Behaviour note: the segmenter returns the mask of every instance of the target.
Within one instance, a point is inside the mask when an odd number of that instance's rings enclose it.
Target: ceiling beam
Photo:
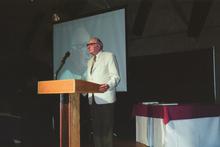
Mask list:
[[[140,2],[136,17],[135,18],[134,24],[133,27],[133,33],[138,36],[141,36],[143,34],[147,20],[150,12],[152,8],[152,2],[153,4],[152,0],[141,0],[141,2]]]
[[[188,26],[188,23],[186,15],[185,15],[181,6],[180,3],[177,2],[177,0],[171,0],[172,5],[174,9],[178,15],[184,23],[184,24]]]
[[[192,9],[191,11],[191,15],[188,27],[187,33],[189,37],[198,38],[203,28],[205,23],[210,10],[210,8],[212,4],[213,0],[194,0]]]

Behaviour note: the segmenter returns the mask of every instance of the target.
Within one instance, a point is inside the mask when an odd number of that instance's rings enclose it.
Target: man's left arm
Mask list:
[[[111,54],[108,65],[108,69],[109,73],[108,73],[110,77],[110,80],[106,83],[109,87],[110,89],[115,88],[118,84],[120,80],[119,69],[118,65],[117,60],[114,54]]]

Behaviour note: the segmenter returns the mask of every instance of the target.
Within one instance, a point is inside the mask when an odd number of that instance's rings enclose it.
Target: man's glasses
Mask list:
[[[87,43],[86,45],[87,47],[93,45],[98,44],[96,43]]]

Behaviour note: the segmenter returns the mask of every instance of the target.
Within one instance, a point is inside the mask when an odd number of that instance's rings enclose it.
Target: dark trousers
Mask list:
[[[95,102],[93,102],[93,103],[91,106],[91,116],[92,120],[93,138],[95,146],[96,147],[113,147],[113,131],[114,113],[114,104],[95,104]]]

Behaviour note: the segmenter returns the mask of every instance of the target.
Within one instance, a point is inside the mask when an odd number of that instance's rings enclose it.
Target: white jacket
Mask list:
[[[93,66],[92,74],[90,74],[90,70],[92,65],[93,60],[93,56],[88,62],[87,73],[87,79],[88,81],[100,84],[108,84],[110,88],[105,92],[103,93],[94,93],[95,101],[98,104],[103,104],[112,103],[116,101],[116,87],[118,84],[120,80],[119,72],[118,68],[118,64],[115,56],[113,53],[100,51],[96,56],[96,61],[94,65]],[[92,94],[90,93],[88,94],[89,100],[89,104],[93,103],[92,102]]]

